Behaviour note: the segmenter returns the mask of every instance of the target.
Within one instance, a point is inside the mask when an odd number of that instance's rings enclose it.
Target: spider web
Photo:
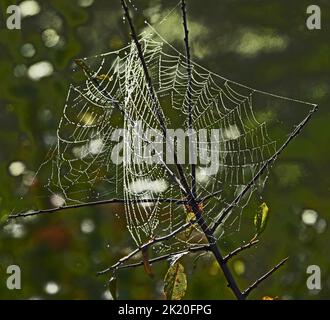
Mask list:
[[[175,172],[175,165],[166,163],[155,150],[145,150],[156,137],[152,134],[161,131],[161,126],[152,106],[152,101],[135,44],[133,42],[120,50],[82,59],[88,68],[88,76],[84,84],[77,86],[70,86],[62,116],[57,131],[57,142],[48,159],[43,165],[51,165],[51,173],[45,186],[49,193],[63,200],[65,205],[89,203],[94,201],[115,198],[123,198],[127,228],[138,247],[155,236],[159,237],[169,234],[188,221],[189,208],[183,204],[166,201],[162,199],[184,199],[181,189],[169,172]],[[315,105],[259,91],[229,80],[192,62],[192,81],[189,89],[186,58],[150,27],[139,39],[158,100],[164,114],[167,128],[181,128],[187,133],[189,104],[188,89],[192,97],[194,130],[207,129],[207,143],[196,143],[196,151],[205,161],[197,160],[196,168],[196,191],[198,199],[208,199],[202,202],[203,217],[208,224],[212,224],[248,185],[248,190],[231,209],[215,236],[224,237],[240,229],[242,212],[254,192],[261,192],[268,177],[268,168],[262,176],[253,179],[258,173],[278,151]],[[205,242],[205,238],[199,227],[195,226],[180,233],[165,243],[157,243],[157,252],[177,250]],[[115,163],[113,153],[119,146],[120,142],[122,163]],[[187,160],[182,166],[187,178],[191,182],[191,167]],[[205,160],[212,160],[211,156],[219,160],[217,170],[213,171]],[[122,137],[116,136],[116,129],[126,129]],[[166,141],[157,141],[159,147],[166,149]],[[174,143],[174,147],[186,150],[187,146]],[[140,141],[142,145],[136,146],[133,141]],[[214,128],[219,135],[211,134]],[[140,203],[144,199],[154,200]]]

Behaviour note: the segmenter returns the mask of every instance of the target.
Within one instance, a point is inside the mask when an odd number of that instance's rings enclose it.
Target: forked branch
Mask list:
[[[205,245],[193,247],[190,247],[184,250],[164,255],[148,260],[149,264],[151,265],[157,262],[163,261],[165,260],[169,260],[177,256],[183,255],[191,253],[201,252],[209,252],[210,250],[210,246],[211,245],[207,244]],[[136,267],[143,266],[145,262],[143,261],[139,261],[139,262],[120,266],[119,265],[118,269],[123,269],[132,268]]]
[[[193,192],[192,191],[189,186],[184,172],[182,167],[178,162],[176,153],[171,141],[168,141],[169,145],[173,153],[174,159],[178,174],[178,178],[185,190],[185,194],[194,213],[198,224],[204,233],[210,245],[210,249],[220,266],[228,282],[228,285],[233,292],[236,298],[240,300],[244,298],[232,274],[223,258],[214,238],[213,234],[207,225],[203,217]],[[160,124],[164,137],[168,140],[166,132],[166,124],[161,107],[160,107],[144,56],[144,54],[135,29],[127,4],[125,0],[121,0],[122,5],[126,19],[128,22],[131,32],[131,36],[136,46],[145,77],[148,86],[149,92],[153,106],[153,110]],[[186,19],[185,7],[186,8],[184,0],[182,0],[182,7],[184,19]],[[188,43],[188,34],[186,31],[185,36],[187,38],[186,43]],[[185,28],[188,32],[186,20],[185,22]],[[189,50],[189,45],[186,49]]]
[[[174,257],[191,253],[202,252],[209,252],[211,251],[210,246],[210,244],[206,244],[204,245],[188,247],[187,249],[167,254],[157,257],[148,260],[148,261],[150,265],[160,261],[169,260]],[[259,243],[259,240],[255,240],[234,250],[227,255],[223,258],[224,262],[228,262],[231,258]],[[123,265],[118,266],[117,269],[123,269],[139,267],[144,265],[145,261],[139,261],[139,262]],[[109,268],[108,271],[112,271]]]
[[[106,269],[97,273],[99,275],[101,275],[117,269],[127,261],[134,257],[135,256],[139,253],[146,250],[153,245],[157,243],[166,241],[172,238],[184,230],[196,223],[195,219],[190,221],[190,222],[184,224],[172,232],[167,235],[160,237],[156,237],[139,247],[124,257],[119,260],[118,261],[118,262]]]

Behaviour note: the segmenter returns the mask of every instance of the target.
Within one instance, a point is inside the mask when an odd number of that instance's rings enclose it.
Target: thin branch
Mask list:
[[[246,194],[256,181],[264,172],[277,158],[294,138],[300,133],[303,128],[309,121],[318,108],[315,104],[313,108],[309,113],[307,117],[298,125],[278,151],[270,158],[268,159],[253,178],[245,187],[242,191],[233,201],[223,212],[219,218],[214,223],[211,229],[214,234],[218,227],[234,207],[238,204],[242,197]]]
[[[195,221],[197,220],[191,220],[190,222],[186,223],[167,235],[165,236],[160,237],[151,239],[151,240],[139,247],[134,250],[127,255],[120,259],[113,265],[97,273],[97,275],[102,275],[107,273],[113,270],[119,269],[119,267],[136,255],[140,252],[146,250],[154,244],[168,240],[197,222]]]
[[[131,32],[131,36],[134,42],[137,49],[139,58],[141,63],[148,89],[151,99],[153,108],[156,116],[164,133],[166,132],[165,118],[163,114],[162,110],[158,105],[158,101],[149,71],[144,56],[141,44],[138,39],[132,19],[130,15],[128,7],[125,0],[120,0],[124,11],[125,17],[127,19]]]
[[[253,290],[256,288],[264,281],[268,278],[277,270],[282,266],[283,266],[286,261],[287,261],[289,257],[288,257],[284,259],[274,267],[258,279],[243,292],[243,294],[245,297],[246,298],[251,292]]]
[[[184,31],[185,36],[184,39],[186,54],[187,73],[188,79],[187,93],[188,113],[188,125],[190,137],[189,142],[190,146],[189,151],[190,149],[190,155],[192,163],[191,166],[191,191],[194,197],[196,197],[196,166],[194,162],[195,158],[195,144],[191,141],[192,137],[193,125],[193,111],[192,88],[192,71],[191,58],[189,42],[189,34],[187,18],[187,11],[186,4],[185,0],[182,0],[181,3],[182,14]]]
[[[165,260],[168,260],[177,255],[192,253],[203,251],[207,252],[210,251],[210,245],[208,244],[205,245],[196,247],[189,247],[188,249],[169,254],[163,255],[149,260],[149,264],[151,265],[151,264]],[[144,261],[139,261],[139,262],[131,264],[119,266],[118,269],[123,269],[132,268],[144,265]]]
[[[217,195],[222,193],[223,191],[224,190],[219,190],[217,191],[212,193],[197,201],[202,202],[203,202]]]
[[[226,262],[230,261],[229,260],[243,251],[250,248],[259,243],[259,240],[255,240],[248,243],[247,244],[240,247],[231,252],[226,256],[222,259]]]
[[[23,217],[35,216],[36,215],[52,213],[56,212],[61,211],[80,208],[85,207],[89,207],[103,205],[107,204],[122,203],[124,204],[129,203],[155,203],[159,202],[168,203],[182,204],[187,203],[187,200],[168,198],[162,198],[156,199],[158,198],[148,199],[129,199],[131,200],[123,199],[118,199],[114,198],[110,199],[78,204],[64,206],[53,208],[36,210],[34,211],[30,211],[9,216],[7,220],[15,219]]]

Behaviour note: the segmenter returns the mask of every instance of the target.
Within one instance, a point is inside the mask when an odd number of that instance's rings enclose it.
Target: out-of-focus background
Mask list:
[[[119,0],[84,0],[14,1],[0,0],[0,216],[2,220],[0,235],[0,298],[27,299],[31,298],[52,299],[109,299],[111,296],[106,285],[107,277],[96,277],[96,272],[131,250],[133,244],[123,222],[114,218],[113,212],[123,213],[121,206],[107,206],[79,209],[5,224],[5,218],[15,207],[15,200],[23,194],[54,141],[56,129],[73,75],[73,59],[119,49],[129,42],[128,26],[124,22]],[[258,299],[266,295],[289,299],[326,299],[330,297],[329,210],[330,179],[329,174],[330,152],[329,144],[330,102],[330,5],[328,1],[282,0],[220,0],[187,0],[193,59],[214,72],[254,88],[319,104],[320,110],[303,132],[283,153],[272,170],[263,197],[271,209],[269,224],[258,246],[233,259],[231,266],[241,288],[246,287],[270,267],[286,256],[291,257],[283,268],[254,292],[251,298]],[[185,258],[184,262],[188,276],[187,299],[232,299],[220,270],[211,258],[203,257],[196,266],[191,259]],[[119,299],[162,299],[162,281],[168,265],[164,263],[154,267],[155,276],[152,280],[141,268],[121,272],[118,281]],[[145,28],[144,19],[156,24],[177,5],[177,0],[132,0],[135,23],[140,32]],[[19,4],[23,15],[22,30],[6,30],[6,8],[11,4]],[[306,8],[312,4],[318,4],[322,11],[322,30],[309,31],[306,26]],[[22,271],[22,290],[8,290],[6,286],[6,267],[13,264],[19,265]],[[322,290],[308,290],[306,269],[310,265],[318,265],[322,272]],[[174,18],[170,30],[166,30],[169,41],[182,51],[182,26]],[[254,225],[244,225],[232,241],[220,242],[225,251],[232,249],[249,235]]]

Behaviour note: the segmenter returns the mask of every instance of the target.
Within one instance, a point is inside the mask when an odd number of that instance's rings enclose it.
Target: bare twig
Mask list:
[[[206,245],[194,247],[190,247],[184,250],[173,253],[160,256],[149,260],[149,264],[151,265],[151,264],[165,260],[168,260],[178,255],[198,252],[203,251],[205,252],[210,251],[210,246],[211,245],[207,244]],[[119,266],[118,269],[123,269],[132,268],[136,267],[141,266],[144,264],[144,261],[139,261],[139,262],[126,265]]]
[[[284,259],[270,270],[258,279],[243,292],[243,294],[246,298],[251,292],[251,291],[258,287],[260,284],[268,278],[277,270],[282,266],[283,266],[286,261],[287,261],[289,257],[288,257]]]
[[[192,89],[192,71],[191,58],[189,42],[189,34],[187,18],[187,11],[186,4],[185,0],[182,0],[181,5],[184,31],[185,35],[184,39],[186,54],[187,73],[188,77],[187,95],[188,111],[188,122],[189,134],[192,135],[193,127],[193,112]],[[189,148],[190,152],[190,157],[192,162],[191,167],[191,191],[194,197],[196,197],[196,180],[195,149],[195,143],[191,141],[192,137],[190,136],[189,142],[190,146]]]
[[[186,223],[167,235],[165,236],[160,237],[151,239],[151,240],[139,247],[134,250],[127,255],[120,259],[113,265],[97,273],[97,275],[101,275],[117,269],[127,261],[129,260],[140,252],[144,250],[146,250],[153,245],[157,243],[165,241],[170,239],[187,228],[196,223],[196,220],[191,220],[190,222]]]
[[[210,194],[199,200],[197,201],[202,202],[203,202],[210,199],[211,198],[215,197],[217,195],[222,193],[224,191],[222,190],[218,190],[218,191],[210,193]]]
[[[226,262],[230,260],[233,257],[237,255],[243,251],[250,248],[255,245],[259,243],[259,240],[255,240],[248,243],[247,244],[240,247],[231,252],[226,256],[224,257],[224,261]]]
[[[155,203],[160,202],[167,203],[182,204],[187,203],[187,200],[168,198],[162,198],[156,199],[158,198],[148,199],[129,199],[131,200],[123,199],[118,199],[114,198],[110,199],[78,204],[64,206],[53,208],[36,210],[34,211],[30,211],[9,216],[7,220],[17,219],[17,218],[33,216],[43,214],[53,213],[55,212],[86,207],[98,206],[100,205],[120,203],[126,204],[127,203]]]
[[[128,7],[125,0],[121,0],[122,8],[123,6],[124,13],[129,25],[131,32],[131,36],[134,42],[137,49],[139,58],[141,63],[148,89],[151,98],[153,110],[154,114],[155,112],[156,117],[159,121],[161,128],[164,133],[166,132],[166,123],[164,115],[161,108],[159,107],[159,103],[156,94],[148,68],[145,60],[144,55],[141,44],[138,39],[132,19],[130,15]]]

